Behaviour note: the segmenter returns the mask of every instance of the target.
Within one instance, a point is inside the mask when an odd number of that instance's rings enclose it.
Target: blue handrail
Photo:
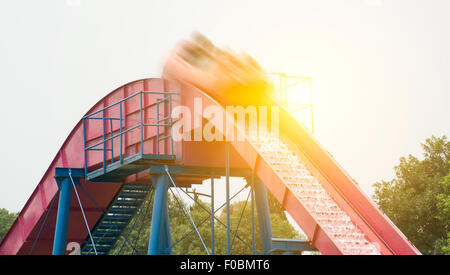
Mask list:
[[[159,127],[172,127],[173,121],[171,116],[172,106],[172,96],[180,94],[177,92],[165,92],[139,91],[101,109],[95,111],[87,115],[82,118],[84,145],[84,151],[85,173],[87,175],[89,171],[88,170],[87,157],[88,151],[103,151],[103,172],[106,173],[108,166],[119,162],[123,165],[123,135],[138,128],[140,129],[140,138],[141,150],[140,154],[143,155],[144,133],[144,127],[156,127],[157,131],[156,140],[156,154],[159,155],[159,142],[170,137],[170,152],[173,156],[173,138],[169,129],[169,136],[159,137]],[[140,118],[138,124],[124,130],[122,106],[124,102],[138,96],[139,94],[139,106]],[[86,138],[87,134],[86,123],[87,120],[102,120],[102,140],[88,147]],[[157,113],[156,123],[144,123],[144,109],[154,105],[156,105]],[[150,94],[163,95],[164,97],[156,99],[156,103],[144,107],[143,94]],[[169,107],[169,115],[159,120],[159,105],[168,101]],[[120,138],[120,151],[118,160],[114,160],[114,138]],[[107,110],[119,104],[119,117],[105,116]],[[113,121],[119,121],[119,132],[114,134],[117,130],[113,130]],[[111,152],[111,163],[107,164],[106,158],[109,151]],[[109,121],[110,134],[109,137],[107,136],[106,127]],[[108,141],[110,144],[110,148],[107,148]],[[101,112],[101,116],[94,116],[100,114]]]

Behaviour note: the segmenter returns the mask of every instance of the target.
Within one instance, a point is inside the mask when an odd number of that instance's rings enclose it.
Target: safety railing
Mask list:
[[[274,98],[292,114],[294,114],[297,119],[301,118],[299,121],[309,128],[314,135],[315,129],[315,124],[313,111],[312,92],[312,77],[307,77],[288,75],[284,73],[269,72],[267,75],[269,79],[274,86],[275,89]]]
[[[93,112],[87,115],[82,118],[83,128],[84,152],[85,174],[88,175],[88,162],[87,160],[89,151],[101,151],[103,155],[103,169],[105,174],[108,167],[119,162],[123,164],[124,160],[123,145],[124,135],[136,129],[140,132],[140,155],[144,154],[143,148],[144,144],[144,127],[156,127],[156,150],[155,154],[160,155],[159,142],[170,138],[170,154],[173,155],[173,138],[171,134],[171,129],[173,122],[171,115],[172,111],[172,96],[180,94],[176,92],[163,92],[139,91],[99,110]],[[125,102],[136,97],[139,97],[139,120],[137,124],[127,128],[124,125],[124,106]],[[102,129],[101,140],[91,145],[87,146],[88,141],[86,139],[87,133],[86,125],[89,120],[102,120]],[[146,123],[144,120],[144,110],[156,105],[156,123]],[[144,106],[144,94],[162,95],[162,98],[157,98],[155,103]],[[160,119],[160,104],[168,103],[168,115]],[[107,111],[115,107],[118,108],[119,117],[110,116],[106,116]],[[119,153],[117,158],[114,157],[114,140],[119,138]],[[168,131],[163,131],[169,133],[160,137],[160,127],[169,127]],[[113,125],[114,120],[119,122],[118,129],[114,130]],[[110,153],[111,159],[108,165],[107,154]],[[107,133],[107,126],[109,123],[109,133]],[[107,144],[110,144],[109,149]]]

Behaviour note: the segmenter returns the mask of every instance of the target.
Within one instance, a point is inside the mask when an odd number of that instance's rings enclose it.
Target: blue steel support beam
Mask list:
[[[317,249],[311,247],[310,243],[308,241],[299,239],[289,239],[273,238],[272,241],[272,252],[275,254],[293,254],[300,255],[305,251],[317,251]]]
[[[164,212],[163,217],[164,221],[163,226],[164,226],[162,234],[164,235],[164,241],[162,254],[169,255],[173,254],[172,253],[172,245],[170,227],[170,222],[168,208],[168,203],[166,202],[164,206]]]
[[[252,175],[250,179],[251,197],[251,210],[252,218],[251,216],[252,228],[252,254],[255,255],[256,255],[255,229],[255,208],[254,189],[254,175]]]
[[[167,176],[163,174],[155,174],[157,175],[152,175],[152,179],[154,186],[155,191],[152,217],[148,250],[148,255],[156,255],[165,253],[167,249],[168,239],[170,239],[170,228],[168,228],[169,220],[167,206],[167,202],[168,180]]]
[[[215,218],[214,215],[215,211],[214,200],[214,177],[212,173],[211,178],[211,210],[210,214],[211,218],[211,254],[214,255],[215,253],[214,234],[214,222]]]
[[[263,254],[270,254],[272,241],[272,228],[271,224],[269,207],[268,203],[267,194],[267,190],[264,184],[258,178],[254,178],[254,184],[255,200],[257,212],[261,238],[262,244]]]
[[[60,191],[56,225],[54,238],[53,251],[53,255],[65,255],[68,223],[72,190],[72,182],[70,176],[72,177],[75,182],[75,184],[79,184],[80,178],[84,177],[85,173],[84,169],[72,168],[55,168],[55,177],[58,187]]]
[[[231,227],[230,220],[230,198],[229,173],[230,172],[229,165],[229,143],[225,142],[225,163],[226,183],[226,221],[227,229],[226,227],[227,239],[227,255],[231,255],[230,230],[230,225]]]
[[[56,226],[54,239],[53,250],[53,255],[65,255],[68,222],[70,206],[71,197],[72,189],[72,184],[70,178],[66,178],[60,182],[59,186],[60,192],[58,208]]]

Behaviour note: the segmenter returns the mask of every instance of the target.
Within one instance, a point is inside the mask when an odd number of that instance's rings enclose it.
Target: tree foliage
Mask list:
[[[449,254],[450,233],[449,229],[450,215],[450,200],[449,196],[450,186],[450,144],[446,136],[440,137],[431,136],[422,145],[424,157],[421,161],[416,156],[401,157],[400,162],[395,168],[395,178],[390,181],[382,181],[374,184],[375,190],[374,199],[381,209],[399,228],[416,247],[424,254]]]
[[[17,216],[17,214],[15,213],[10,213],[7,209],[1,208],[0,211],[0,243],[10,228]]]

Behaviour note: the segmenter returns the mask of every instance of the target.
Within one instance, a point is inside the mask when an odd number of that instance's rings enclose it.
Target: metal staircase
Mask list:
[[[95,249],[88,237],[81,249],[81,255],[105,255],[112,249],[117,241],[122,235],[123,231],[139,210],[152,188],[150,184],[128,183],[123,185],[114,199],[108,208],[107,212],[103,214],[101,218],[92,231],[92,235],[95,245]]]

